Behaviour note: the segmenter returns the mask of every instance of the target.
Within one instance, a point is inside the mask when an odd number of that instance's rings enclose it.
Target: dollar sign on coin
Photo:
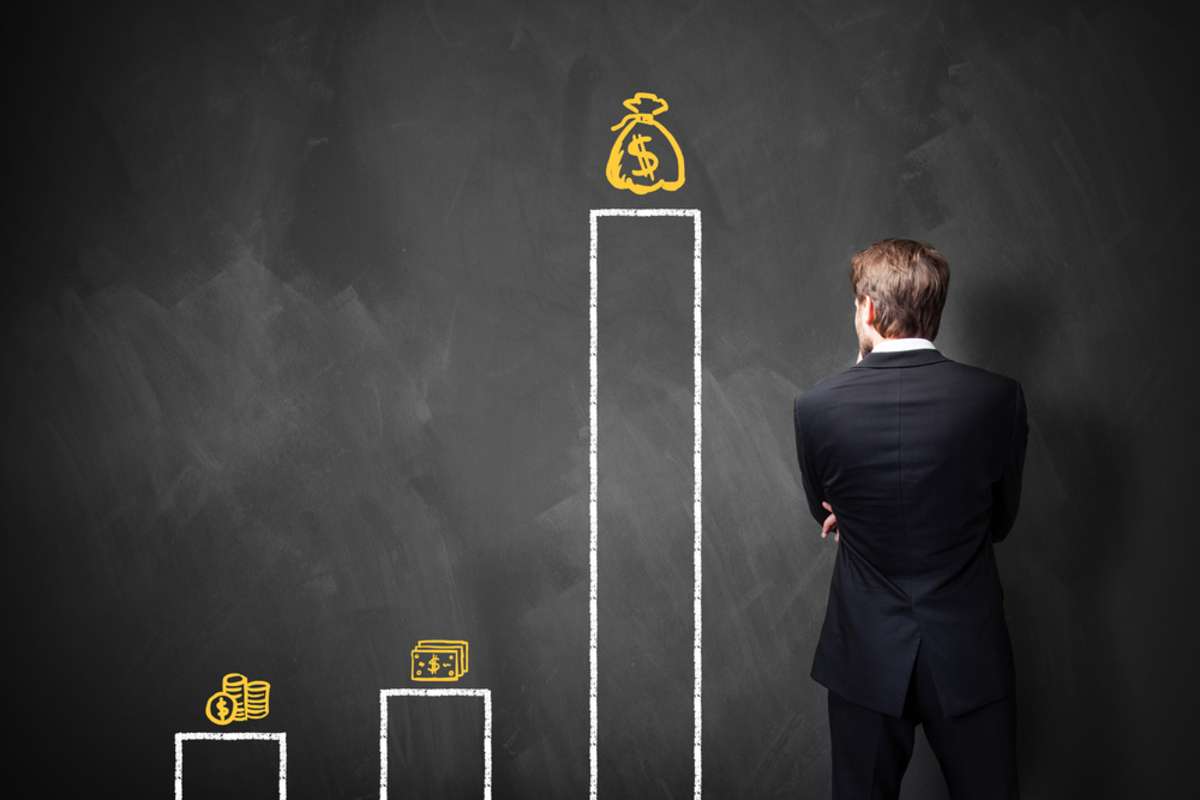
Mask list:
[[[651,136],[638,134],[632,137],[626,152],[638,159],[639,169],[630,171],[632,175],[638,177],[647,177],[653,180],[655,172],[659,165],[659,160],[656,155],[645,148],[645,143],[650,140]]]
[[[231,694],[223,691],[218,691],[209,698],[205,707],[205,715],[210,721],[219,726],[225,726],[234,721],[237,701]]]

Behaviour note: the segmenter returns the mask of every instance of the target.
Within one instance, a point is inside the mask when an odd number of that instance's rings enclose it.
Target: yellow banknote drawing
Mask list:
[[[410,678],[415,681],[428,682],[457,682],[469,669],[469,643],[464,640],[434,639],[423,639],[418,641],[411,651]]]

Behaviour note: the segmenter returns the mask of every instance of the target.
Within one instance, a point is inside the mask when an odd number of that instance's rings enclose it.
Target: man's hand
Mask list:
[[[840,532],[837,527],[837,520],[836,516],[833,512],[830,503],[822,500],[821,504],[825,509],[831,512],[828,517],[824,520],[822,527],[822,538],[826,538],[831,529],[835,536],[835,542],[840,542]]]

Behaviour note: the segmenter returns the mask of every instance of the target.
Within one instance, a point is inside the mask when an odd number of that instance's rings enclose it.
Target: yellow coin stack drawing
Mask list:
[[[619,122],[611,127],[612,131],[620,131],[612,146],[606,168],[606,178],[612,187],[641,195],[660,190],[675,191],[685,183],[685,168],[683,155],[677,140],[658,118],[669,109],[667,100],[649,92],[637,92],[634,96],[625,100],[622,105],[630,112]]]
[[[239,673],[227,673],[222,680],[222,692],[234,698],[235,702],[233,714],[233,721],[246,721],[247,717],[245,702],[245,691],[248,678],[244,675]]]
[[[411,661],[410,678],[415,681],[428,682],[456,682],[469,670],[469,643],[464,640],[423,639],[418,641],[411,653]]]
[[[205,706],[205,715],[213,723],[220,726],[226,726],[234,722],[241,722],[266,718],[269,714],[270,683],[265,680],[249,680],[245,675],[238,673],[227,673],[222,679],[221,689],[211,696]]]
[[[250,720],[264,719],[269,713],[269,706],[270,684],[264,680],[247,681],[245,692],[244,707],[246,718]]]

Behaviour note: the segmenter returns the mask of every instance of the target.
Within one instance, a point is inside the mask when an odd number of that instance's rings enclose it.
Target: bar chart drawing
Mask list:
[[[598,741],[599,737],[598,676],[598,252],[600,219],[608,217],[629,217],[690,218],[693,226],[693,288],[692,405],[693,427],[692,558],[693,575],[692,720],[693,800],[702,799],[702,453],[702,222],[700,209],[665,208],[647,209],[609,208],[589,211],[590,242],[589,247],[589,374],[589,708],[589,800],[598,800]],[[491,800],[493,768],[492,746],[493,724],[492,690],[484,688],[394,688],[379,690],[380,715],[379,720],[380,800],[388,800],[389,778],[389,700],[398,697],[430,698],[447,697],[472,697],[482,700],[483,719],[482,746],[483,763],[482,800]],[[189,741],[275,741],[278,746],[278,800],[287,799],[287,734],[280,732],[181,732],[174,735],[175,760],[174,781],[174,800],[183,800],[184,744]]]
[[[183,778],[184,754],[184,744],[188,741],[275,741],[278,746],[278,800],[287,800],[287,737],[285,732],[178,732],[174,737],[175,762],[174,773],[174,800],[183,800],[184,793]]]
[[[700,800],[702,795],[702,512],[702,223],[700,209],[660,208],[651,209],[610,208],[591,210],[589,256],[590,290],[589,314],[590,330],[589,364],[590,380],[589,404],[590,408],[589,565],[589,800],[598,799],[598,459],[598,243],[599,219],[606,217],[690,217],[693,222],[693,585],[693,773],[693,800]]]
[[[491,689],[482,688],[399,688],[380,690],[380,736],[379,743],[380,765],[380,785],[379,792],[380,800],[387,800],[389,771],[388,758],[389,738],[388,711],[389,699],[393,697],[476,697],[481,698],[483,705],[483,775],[482,794],[483,800],[491,800],[492,792],[492,720],[493,716]]]

